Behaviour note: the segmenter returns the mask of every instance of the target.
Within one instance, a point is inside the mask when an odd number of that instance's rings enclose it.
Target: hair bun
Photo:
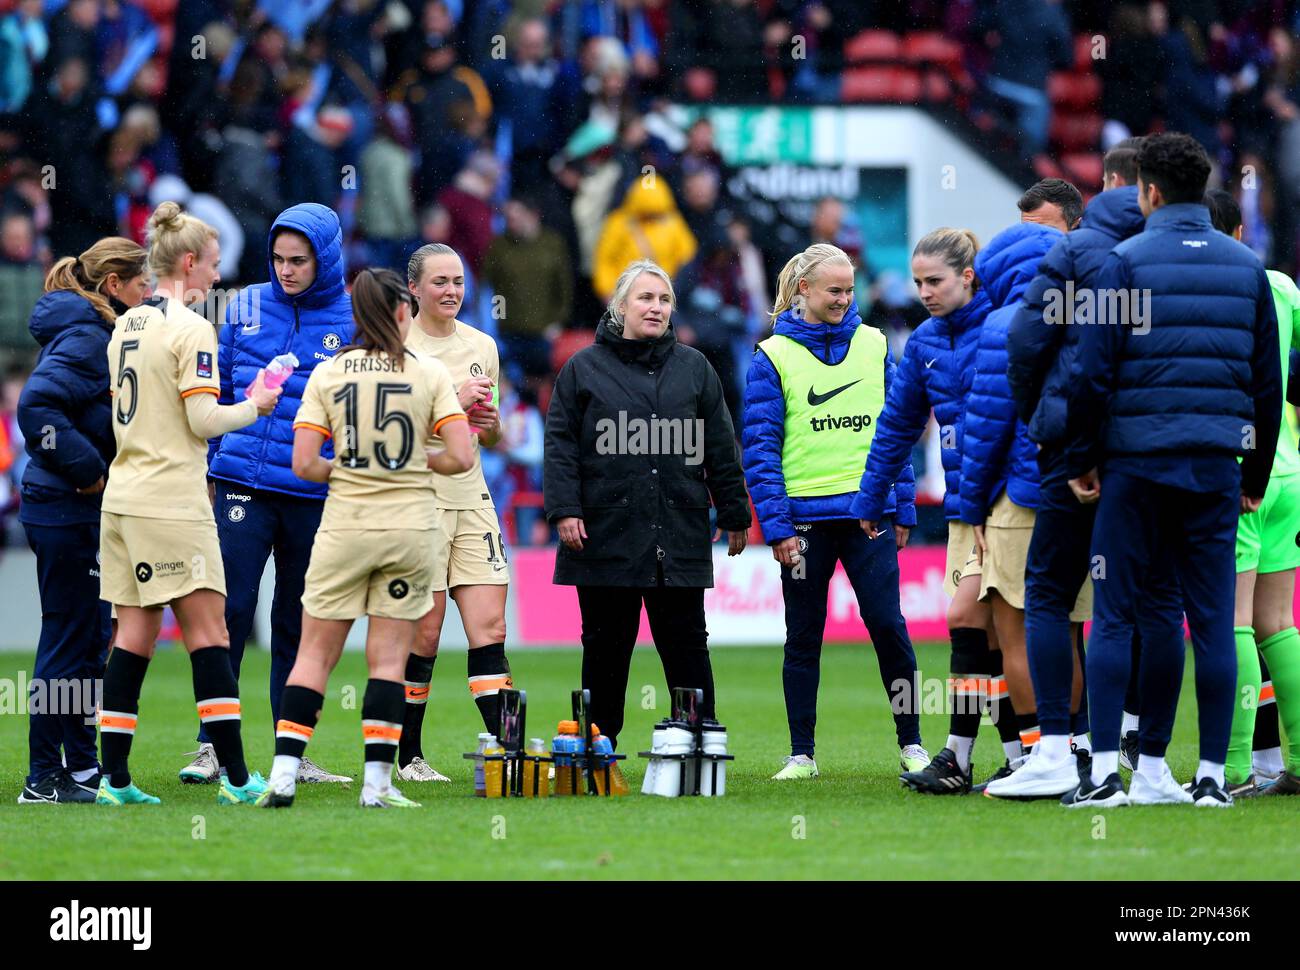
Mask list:
[[[149,219],[149,228],[167,232],[173,232],[180,231],[183,227],[183,211],[180,205],[173,201],[166,201],[159,204]]]

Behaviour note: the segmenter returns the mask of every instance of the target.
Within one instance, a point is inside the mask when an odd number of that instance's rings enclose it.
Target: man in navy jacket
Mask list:
[[[1139,765],[1131,788],[1134,803],[1194,802],[1199,806],[1230,807],[1223,776],[1237,675],[1231,591],[1235,585],[1235,545],[1238,511],[1255,511],[1265,492],[1274,456],[1282,404],[1277,325],[1269,283],[1259,259],[1246,247],[1214,229],[1202,200],[1211,164],[1198,142],[1183,133],[1149,136],[1138,153],[1139,204],[1148,218],[1143,232],[1114,247],[1098,274],[1095,324],[1082,327],[1067,413],[1067,475],[1078,499],[1099,504],[1092,545],[1097,608],[1086,669],[1095,753],[1090,775],[1062,800],[1069,807],[1124,805],[1129,801],[1117,775],[1121,706],[1130,666],[1129,646],[1134,625],[1141,621],[1143,718]],[[1189,797],[1170,775],[1164,756],[1176,709],[1184,658],[1182,611],[1185,603],[1195,656],[1201,758]]]
[[[1053,755],[1069,744],[1069,738],[1087,733],[1086,704],[1075,718],[1071,718],[1076,642],[1070,614],[1082,583],[1089,581],[1089,553],[1097,505],[1079,503],[1070,489],[1064,463],[1067,397],[1080,334],[1086,329],[1085,294],[1091,292],[1104,259],[1118,243],[1142,231],[1146,221],[1137,197],[1137,151],[1143,139],[1127,139],[1107,152],[1103,164],[1105,191],[1091,201],[1077,229],[1060,239],[1045,256],[1011,319],[1007,336],[1007,378],[1020,420],[1028,426],[1029,438],[1039,447],[1036,455],[1040,481],[1037,513],[1027,559],[1025,578],[1025,621],[1028,659],[1036,700],[1041,754]],[[1125,733],[1121,742],[1121,763],[1135,770],[1137,763],[1135,724],[1139,708],[1134,677],[1125,700]],[[1019,789],[1006,781],[997,787],[1012,798]],[[1027,787],[1043,763],[1018,781]],[[1067,771],[1062,792],[1073,786]],[[1137,670],[1135,637],[1133,670]]]
[[[328,360],[352,339],[351,302],[345,290],[340,225],[337,215],[324,205],[304,202],[280,213],[269,233],[270,282],[248,286],[229,307],[217,341],[222,405],[242,400],[243,390],[275,356],[292,352],[299,362],[272,414],[212,442],[209,453],[209,472],[227,585],[226,615],[232,664],[237,677],[244,646],[252,628],[262,574],[268,557],[274,553],[276,581],[272,611],[270,696],[274,727],[284,684],[295,660],[301,631],[301,599],[313,541],[320,522],[327,487],[299,479],[292,473],[293,422],[310,374],[319,361]],[[182,781],[204,783],[216,780],[220,768],[201,728],[196,759],[180,773]],[[344,776],[330,775],[304,758],[298,781],[348,781]]]

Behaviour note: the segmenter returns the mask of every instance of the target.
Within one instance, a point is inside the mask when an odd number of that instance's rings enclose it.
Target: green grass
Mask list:
[[[159,807],[16,806],[26,766],[26,716],[0,716],[0,879],[583,878],[1188,879],[1291,878],[1300,868],[1293,801],[1279,798],[1245,800],[1226,813],[1169,806],[1113,810],[1101,822],[1091,811],[1068,812],[1055,803],[1006,804],[976,796],[929,798],[900,790],[892,725],[870,647],[828,647],[823,658],[817,757],[822,776],[812,782],[777,784],[767,780],[789,750],[780,679],[781,650],[774,648],[717,649],[713,654],[720,718],[728,727],[734,761],[725,799],[652,798],[483,801],[471,797],[471,764],[459,758],[482,728],[463,681],[463,654],[449,654],[436,668],[424,749],[431,762],[454,779],[451,785],[406,785],[404,790],[425,805],[414,812],[363,812],[356,806],[358,787],[302,786],[292,810],[275,812],[217,806],[214,786],[182,786],[175,777],[193,743],[194,716],[188,664],[181,650],[160,651],[145,686],[131,769],[140,786],[164,799]],[[517,684],[530,692],[529,734],[550,738],[579,679],[578,651],[520,651],[511,656]],[[363,658],[348,653],[335,674],[310,755],[331,769],[360,774],[359,710],[342,708],[346,689],[359,701],[365,682]],[[634,753],[648,746],[652,724],[666,713],[667,695],[654,651],[636,651],[623,749],[632,754],[628,776],[637,792],[644,768]],[[245,742],[251,763],[266,772],[272,755],[265,653],[250,652],[243,674]],[[1169,761],[1183,779],[1196,767],[1195,714],[1188,660],[1188,681]],[[1003,759],[996,734],[986,723],[976,750],[976,776],[990,774]],[[922,671],[941,678],[946,670],[947,646],[932,644],[917,648]],[[933,754],[946,737],[946,717],[924,715],[923,736]],[[0,654],[0,677],[14,678],[30,657]],[[642,709],[643,684],[654,688],[658,709]]]

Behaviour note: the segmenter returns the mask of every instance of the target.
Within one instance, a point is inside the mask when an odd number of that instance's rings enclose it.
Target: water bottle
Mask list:
[[[687,794],[693,789],[694,775],[694,762],[690,759],[675,758],[661,762],[657,773],[656,784],[653,794],[665,797],[676,797],[683,794]],[[679,722],[670,722],[665,725],[662,753],[666,755],[688,755],[693,751],[694,737],[692,732]],[[683,765],[685,765],[685,790],[683,790]]]
[[[616,761],[604,761],[597,759],[593,765],[593,771],[598,794],[620,796],[629,794],[630,789]],[[606,756],[615,754],[612,743],[607,737],[600,733],[597,725],[593,723],[591,727],[592,749],[596,754]],[[608,791],[606,791],[606,776],[605,765],[608,765]]]
[[[654,794],[658,776],[661,771],[669,769],[667,763],[658,758],[651,757],[649,761],[643,780],[642,794]],[[651,749],[651,754],[660,754],[664,752],[665,737],[669,722],[665,720],[656,724],[653,729]]]
[[[476,749],[476,753],[474,773],[474,797],[485,797],[485,773],[484,769],[485,763],[482,757],[486,750],[487,743],[492,737],[491,733],[481,732],[478,736],[478,743]]]
[[[559,722],[556,736],[553,743],[553,750],[556,761],[556,795],[585,794],[585,774],[581,760],[577,756],[581,750],[581,740],[578,734],[578,722],[571,720]]]
[[[726,762],[702,759],[700,768],[701,774],[700,787],[702,796],[722,797],[725,793]],[[725,727],[719,724],[705,723],[703,727],[703,749],[705,753],[721,755],[727,753],[727,735]],[[716,791],[714,783],[716,771]]]
[[[505,760],[488,760],[484,759],[484,769],[485,793],[487,798],[496,798],[503,797],[503,780],[505,776]],[[505,753],[505,749],[495,736],[490,735],[484,750],[484,756],[498,755],[502,757]]]
[[[550,793],[550,784],[545,762],[524,760],[524,770],[523,797],[546,798]],[[529,740],[524,753],[530,757],[544,757],[546,752],[543,739],[535,738]]]
[[[497,385],[493,384],[489,389],[489,397],[484,401],[480,402],[476,402],[470,406],[467,413],[471,413],[485,404],[495,406],[497,403]],[[472,434],[483,434],[485,430],[471,425],[470,430]]]
[[[264,386],[270,389],[275,389],[284,384],[300,363],[293,353],[286,353],[277,356],[263,369],[258,372],[263,378]],[[245,388],[245,397],[249,396],[252,387],[256,380]]]

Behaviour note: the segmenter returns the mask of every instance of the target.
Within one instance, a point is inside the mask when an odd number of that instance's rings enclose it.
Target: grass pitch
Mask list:
[[[425,755],[453,784],[404,784],[404,792],[424,804],[419,811],[362,812],[357,805],[359,786],[299,785],[296,805],[285,812],[216,805],[216,786],[182,786],[175,775],[196,745],[189,662],[180,648],[160,650],[145,684],[131,768],[139,785],[164,800],[158,807],[22,806],[15,804],[26,769],[26,715],[0,716],[0,879],[756,879],[1187,879],[1292,878],[1300,868],[1300,845],[1292,838],[1298,805],[1286,797],[1243,800],[1229,812],[1170,806],[1070,812],[1052,802],[1008,805],[978,796],[923,797],[900,789],[892,723],[871,648],[865,646],[828,647],[823,655],[817,757],[822,777],[808,782],[769,782],[788,750],[779,648],[721,648],[712,652],[721,719],[728,727],[732,754],[726,798],[669,800],[637,795],[621,799],[480,800],[472,797],[472,763],[461,759],[482,726],[465,686],[463,654],[447,654],[436,667],[425,731]],[[359,704],[366,678],[363,657],[348,653],[331,680],[326,707],[308,755],[332,770],[360,776]],[[580,652],[566,649],[511,654],[516,683],[529,692],[529,735],[551,738],[579,680]],[[638,793],[645,765],[634,753],[648,747],[652,724],[667,712],[668,696],[654,650],[637,649],[630,681],[627,723],[622,736],[629,782]],[[249,765],[268,771],[272,753],[265,652],[250,651],[241,679]],[[1170,759],[1175,774],[1185,781],[1197,762],[1191,658]],[[997,735],[986,723],[975,751],[977,779],[989,775],[1003,760]],[[923,643],[917,652],[923,675],[946,676],[948,646]],[[929,713],[921,718],[924,740],[933,755],[946,739],[947,717]],[[0,678],[31,668],[29,655],[1,654]]]

